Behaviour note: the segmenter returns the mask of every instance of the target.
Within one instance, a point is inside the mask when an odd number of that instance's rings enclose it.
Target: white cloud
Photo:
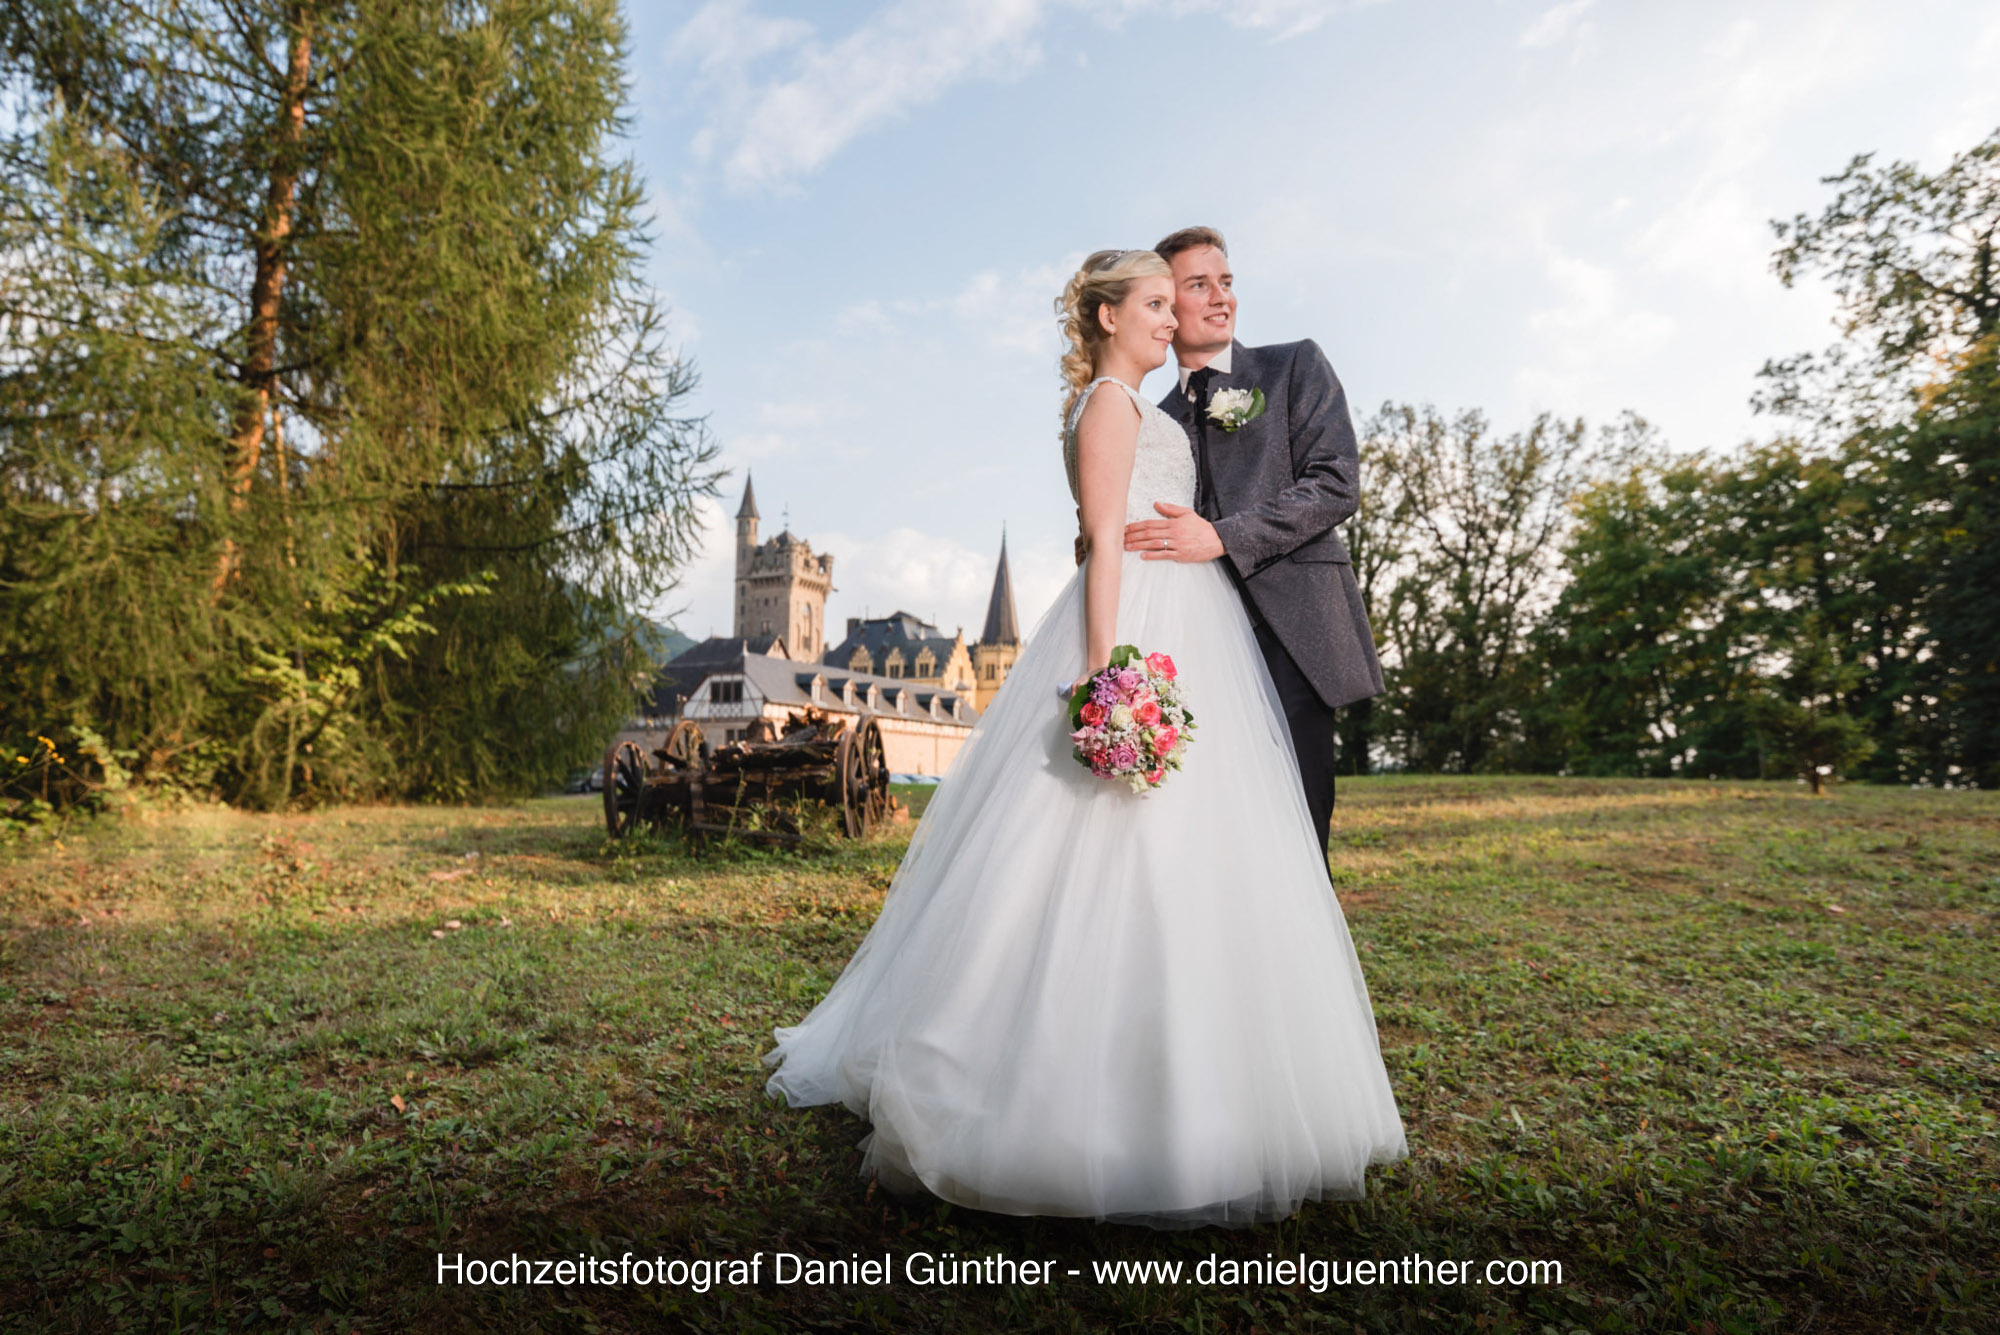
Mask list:
[[[910,527],[901,527],[865,538],[834,531],[813,539],[815,550],[835,553],[836,591],[828,606],[829,634],[838,639],[848,618],[906,611],[939,625],[946,634],[962,629],[969,643],[977,638],[983,626],[998,557],[1000,533],[968,542]],[[1009,537],[1009,565],[1016,596],[1017,617],[1024,633],[1032,631],[1076,569],[1068,543],[1051,540],[1030,544]]]
[[[805,23],[763,19],[743,0],[718,0],[702,9],[677,35],[668,54],[696,65],[704,88],[720,96],[714,119],[697,135],[696,153],[721,151],[725,178],[736,187],[771,187],[819,167],[852,138],[932,100],[964,77],[1001,77],[1035,63],[1039,55],[1030,39],[1045,10],[1044,0],[902,0],[883,7],[842,38],[826,43]],[[757,66],[781,56],[790,66],[782,75],[758,82]]]
[[[1560,42],[1576,28],[1581,17],[1593,4],[1595,0],[1565,0],[1545,10],[1520,37],[1519,46],[1530,49],[1550,46]]]
[[[1552,250],[1545,258],[1545,273],[1558,301],[1528,314],[1526,325],[1540,340],[1539,356],[1529,356],[1517,373],[1517,384],[1525,397],[1538,407],[1571,413],[1581,410],[1609,417],[1620,405],[1598,401],[1605,387],[1629,380],[1629,371],[1655,359],[1676,332],[1676,322],[1669,316],[1639,307],[1614,269]]]
[[[978,636],[994,576],[999,534],[993,534],[992,551],[978,551],[955,539],[902,526],[865,537],[831,531],[813,538],[815,550],[833,552],[838,593],[829,605],[829,627],[844,627],[846,618],[906,611],[939,624],[947,635],[962,626],[969,641]]]
[[[764,17],[750,0],[711,0],[677,32],[666,51],[669,61],[692,66],[705,121],[690,138],[691,155],[701,163],[720,158],[726,183],[737,189],[777,188],[822,166],[850,141],[939,98],[953,85],[971,79],[1008,79],[1035,67],[1043,56],[1035,37],[1057,9],[1076,9],[1113,24],[1146,13],[1214,14],[1237,28],[1271,31],[1280,42],[1313,30],[1334,14],[1369,0],[891,0],[843,36],[827,40],[808,22]]]
[[[700,498],[695,504],[703,538],[694,557],[680,572],[680,584],[649,611],[657,619],[674,625],[683,633],[701,639],[711,633],[726,634],[731,630],[735,540],[734,513],[737,497],[730,494],[727,507],[715,498]],[[740,481],[731,480],[740,494]]]
[[[1274,30],[1276,40],[1286,40],[1312,31],[1338,12],[1359,7],[1353,0],[1180,0],[1171,7],[1174,13],[1218,13],[1234,26],[1260,30]]]
[[[1031,266],[1006,274],[991,269],[973,273],[949,296],[888,300],[868,298],[846,306],[834,316],[833,331],[838,338],[882,340],[912,327],[920,328],[926,342],[934,343],[940,332],[938,320],[949,319],[983,351],[1053,358],[1061,349],[1053,303],[1082,257],[1080,253],[1053,264]]]

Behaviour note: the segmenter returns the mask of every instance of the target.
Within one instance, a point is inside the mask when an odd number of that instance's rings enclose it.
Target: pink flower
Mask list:
[[[1159,706],[1155,701],[1147,700],[1134,708],[1134,717],[1140,725],[1150,726],[1159,723],[1161,716],[1161,711]]]
[[[1128,701],[1146,686],[1144,674],[1131,668],[1116,669],[1117,686],[1124,697]]]
[[[1170,754],[1179,739],[1178,730],[1170,724],[1156,731],[1153,737],[1153,747],[1156,754],[1163,756]]]
[[[1107,717],[1108,712],[1104,705],[1092,701],[1086,703],[1081,707],[1080,714],[1083,722],[1094,728],[1102,725]]]
[[[1150,785],[1157,786],[1161,783],[1164,772],[1164,767],[1159,767],[1147,772],[1146,777],[1147,781]]]
[[[1109,752],[1109,759],[1114,770],[1129,771],[1137,766],[1139,759],[1137,748],[1129,743],[1121,743]]]
[[[1166,653],[1154,653],[1148,655],[1145,660],[1146,667],[1151,671],[1159,674],[1170,680],[1176,679],[1177,675],[1176,669],[1172,659]]]

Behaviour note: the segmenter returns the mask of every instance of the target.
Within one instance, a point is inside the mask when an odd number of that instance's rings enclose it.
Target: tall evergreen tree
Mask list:
[[[712,446],[686,408],[693,371],[670,352],[644,284],[640,183],[616,151],[623,96],[623,27],[610,0],[191,0],[141,8],[107,0],[28,0],[0,17],[0,73],[13,111],[0,151],[0,309],[9,353],[0,371],[0,655],[6,732],[82,731],[138,772],[214,784],[238,800],[278,804],[306,794],[374,791],[458,795],[523,788],[554,775],[597,743],[626,705],[638,661],[635,611],[668,586],[692,536],[692,499],[712,485]]]

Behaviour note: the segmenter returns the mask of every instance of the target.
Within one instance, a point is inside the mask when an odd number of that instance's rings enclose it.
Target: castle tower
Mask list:
[[[974,704],[976,709],[983,711],[1003,682],[1018,656],[1021,645],[1004,530],[984,628],[978,641],[973,647],[975,678]]]
[[[813,661],[825,650],[824,609],[831,585],[832,556],[815,554],[807,541],[794,537],[788,529],[761,545],[757,542],[759,518],[751,480],[746,476],[746,489],[737,516],[734,638],[755,640],[782,637],[791,658]]]

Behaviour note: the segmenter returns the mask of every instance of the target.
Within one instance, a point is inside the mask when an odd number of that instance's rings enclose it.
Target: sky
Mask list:
[[[1823,181],[1862,151],[1936,168],[2000,127],[2000,8],[1985,0],[1674,0],[1376,0],[894,0],[880,3],[629,3],[633,96],[629,149],[648,181],[654,238],[649,275],[670,315],[670,336],[702,377],[692,410],[705,413],[731,475],[705,514],[707,544],[657,612],[691,635],[729,634],[735,513],[746,473],[754,474],[766,538],[784,525],[836,559],[827,623],[902,610],[978,636],[1004,526],[1023,626],[1033,626],[1070,575],[1074,514],[1060,460],[1055,296],[1087,252],[1141,246],[1190,223],[1218,227],[1229,240],[1246,344],[1314,338],[1329,356],[1359,421],[1390,400],[1483,411],[1505,432],[1546,411],[1596,422],[1637,411],[1677,449],[1725,450],[1783,427],[1749,408],[1764,360],[1831,342],[1835,308],[1821,285],[1785,289],[1771,273],[1772,220],[1819,211],[1831,196]],[[1145,386],[1156,398],[1172,379],[1168,366]]]

